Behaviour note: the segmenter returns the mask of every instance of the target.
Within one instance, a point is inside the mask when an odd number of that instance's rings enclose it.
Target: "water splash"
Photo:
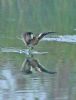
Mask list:
[[[14,53],[18,53],[22,54],[23,53],[29,55],[29,49],[24,49],[20,50],[22,49],[18,49],[11,47],[9,48],[0,48],[0,52],[9,52]],[[47,54],[49,52],[42,52],[34,51],[33,49],[32,54]]]
[[[43,38],[42,41],[51,41],[64,42],[75,43],[76,41],[76,35],[60,35],[56,36],[52,36],[51,38]]]
[[[55,35],[57,36],[54,35],[49,38],[48,36],[46,39],[46,37],[41,40],[42,41],[50,41],[48,42],[54,41],[59,42],[72,43],[76,43],[76,35]],[[0,48],[0,52],[9,52],[14,53],[12,52],[17,53],[23,54],[22,53],[29,55],[29,49],[18,49],[13,47],[7,48],[8,47],[4,48]],[[49,52],[42,52],[34,51],[33,49],[32,54],[47,54]]]

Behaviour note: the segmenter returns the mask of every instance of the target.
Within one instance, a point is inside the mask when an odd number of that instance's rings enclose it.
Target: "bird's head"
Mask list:
[[[26,34],[30,35],[34,34],[31,32],[26,32]]]
[[[33,37],[33,33],[31,32],[24,32],[23,35],[24,39],[26,37],[31,37],[32,38]]]
[[[25,32],[23,33],[24,37],[26,35],[32,35],[34,33],[30,32]]]

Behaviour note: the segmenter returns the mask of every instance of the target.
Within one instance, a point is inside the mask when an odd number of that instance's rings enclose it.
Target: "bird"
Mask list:
[[[39,43],[39,42],[44,36],[52,33],[57,33],[55,32],[45,32],[41,33],[37,36],[34,36],[32,32],[24,32],[22,36],[22,39],[25,45],[32,47],[32,48]]]

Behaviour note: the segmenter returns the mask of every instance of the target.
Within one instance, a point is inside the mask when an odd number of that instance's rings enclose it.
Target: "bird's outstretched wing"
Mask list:
[[[40,33],[38,37],[38,40],[42,39],[44,36],[52,33],[57,33],[55,32],[43,32],[45,33]]]

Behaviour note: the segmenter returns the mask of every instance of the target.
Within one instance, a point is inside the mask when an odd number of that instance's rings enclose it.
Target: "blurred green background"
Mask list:
[[[73,1],[69,0],[12,0],[14,1],[10,0],[0,0],[0,35],[10,36],[14,36],[15,37],[17,35],[22,33],[23,32],[27,31],[31,31],[35,33],[49,31],[56,31],[60,33],[70,34],[74,34],[73,29],[76,28],[76,0],[71,0]]]
[[[34,32],[32,33],[37,34],[41,32],[54,31],[58,32],[57,35],[76,35],[76,0],[0,0],[0,47],[3,48],[9,47],[13,47],[22,49],[25,48],[25,47],[22,41],[18,39],[17,38],[17,37],[21,37],[21,33],[29,31]],[[59,74],[57,82],[59,82],[59,85],[62,84],[61,81],[63,82],[67,80],[67,86],[70,87],[76,88],[76,81],[75,83],[76,77],[76,44],[70,43],[51,42],[47,42],[45,41],[40,43],[36,46],[35,50],[46,51],[50,52],[46,55],[45,56],[37,55],[36,58],[38,58],[42,64],[52,70],[52,69],[58,71]],[[13,65],[20,69],[22,62],[25,57],[24,55],[13,54],[7,53],[8,54],[4,53],[0,54],[0,63],[1,65],[8,61],[10,58],[10,60],[14,60]],[[67,90],[72,92],[68,92],[69,96],[71,96],[72,95],[74,99],[67,99],[70,100],[75,100],[76,96],[76,89],[74,90],[70,90],[70,88]],[[62,76],[60,79],[59,77],[62,75]],[[67,76],[69,80],[66,79]],[[61,79],[63,78],[64,80]],[[64,77],[65,75],[65,79]],[[48,100],[50,100],[49,98]]]
[[[30,31],[34,33],[34,34],[38,34],[40,32],[55,31],[62,35],[67,34],[76,34],[76,31],[73,30],[76,29],[76,23],[75,25],[76,19],[76,1],[74,0],[70,1],[72,0],[12,0],[0,0],[0,38],[4,38],[5,37],[11,40],[8,44],[8,40],[4,41],[4,40],[0,42],[1,47],[2,46],[9,45],[7,46],[14,45],[18,46],[22,45],[21,41],[20,41],[15,37],[20,37],[22,32]],[[14,41],[11,39],[15,39]]]

